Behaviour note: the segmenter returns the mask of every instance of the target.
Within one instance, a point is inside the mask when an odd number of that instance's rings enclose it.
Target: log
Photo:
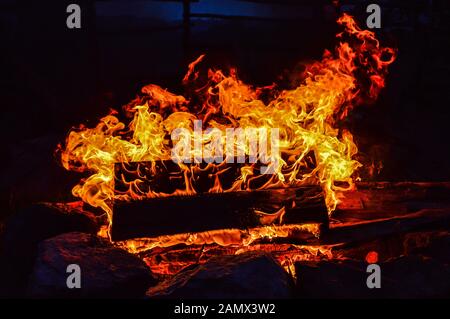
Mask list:
[[[321,187],[312,186],[310,187],[303,187],[220,193],[203,193],[186,196],[175,196],[152,198],[133,201],[115,201],[113,209],[113,220],[111,234],[113,240],[122,240],[136,238],[151,237],[225,229],[246,229],[269,225],[288,224],[305,224],[314,223],[326,228],[328,224],[328,215]],[[285,212],[279,210],[283,207],[285,208]]]
[[[450,183],[446,182],[397,182],[393,183],[387,182],[368,182],[364,183],[357,183],[357,190],[338,194],[341,201],[336,210],[332,215],[332,219],[336,222],[341,223],[346,223],[366,221],[371,221],[385,218],[398,217],[419,211],[423,209],[443,208],[450,207]]]
[[[439,229],[444,230],[449,229],[450,225],[450,207],[444,208],[423,209],[416,212],[405,214],[399,216],[368,221],[341,223],[343,224],[332,225],[327,233],[321,239],[321,244],[337,244],[344,243],[348,244],[377,239],[395,234],[402,234],[415,231],[426,231]]]
[[[224,190],[230,189],[236,179],[240,176],[242,164],[236,163],[223,163],[216,166],[203,163],[194,167],[187,174],[194,174],[191,186],[197,194],[189,195],[174,195],[114,202],[113,224],[111,234],[113,240],[122,240],[134,238],[151,237],[225,229],[244,229],[275,224],[294,224],[317,223],[326,228],[328,224],[328,216],[323,194],[319,186],[256,190],[266,183],[273,175],[257,175],[261,163],[254,164],[254,174],[247,185],[254,190],[248,191],[218,192],[212,193],[208,191],[215,185],[215,175],[219,175],[221,185]],[[179,190],[186,189],[185,174],[176,163],[169,161],[119,163],[115,164],[115,194],[129,194],[130,190],[134,193],[142,195],[151,192],[172,194]]]
[[[325,244],[333,244],[344,243],[348,246],[354,246],[364,242],[384,238],[395,235],[400,235],[415,231],[427,231],[433,229],[445,229],[450,227],[450,183],[446,182],[367,182],[357,184],[357,190],[340,194],[342,198],[337,210],[331,215],[332,224],[328,232],[320,240]]]

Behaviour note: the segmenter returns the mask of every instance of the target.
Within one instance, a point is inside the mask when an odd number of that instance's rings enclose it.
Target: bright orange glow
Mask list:
[[[145,161],[154,163],[171,159],[171,148],[170,133],[177,128],[186,128],[193,135],[193,121],[202,120],[205,128],[215,128],[223,132],[228,128],[279,128],[280,146],[279,164],[275,173],[258,185],[257,189],[307,185],[320,185],[324,192],[329,213],[335,209],[338,201],[335,191],[353,189],[356,170],[362,165],[354,158],[358,150],[351,133],[342,127],[342,121],[353,107],[367,99],[374,99],[383,87],[388,65],[394,61],[395,53],[393,49],[381,47],[373,32],[360,29],[349,15],[344,14],[338,21],[345,29],[337,36],[340,42],[334,53],[326,50],[321,60],[307,66],[301,84],[294,88],[282,90],[275,86],[260,88],[243,83],[238,77],[235,69],[226,73],[220,70],[210,70],[203,80],[198,69],[205,56],[201,56],[190,64],[182,83],[190,88],[196,94],[185,97],[170,92],[156,85],[147,85],[142,90],[142,96],[124,107],[125,121],[120,121],[118,112],[114,112],[102,118],[95,127],[89,128],[82,126],[69,132],[65,145],[61,147],[62,163],[66,169],[92,173],[73,188],[73,194],[92,206],[102,208],[112,222],[112,201],[196,193],[193,183],[200,168],[197,164],[178,164],[184,173],[185,187],[170,194],[163,193],[152,190],[143,192],[139,187],[142,182],[137,175],[134,180],[123,181],[130,187],[127,192],[117,194],[114,190],[114,164]],[[286,236],[290,227],[305,227],[311,230],[311,226],[271,226],[257,230],[241,231],[229,231],[226,236],[212,232],[201,234],[185,234],[164,238],[129,241],[124,244],[127,249],[135,252],[157,246],[162,247],[179,243],[215,243],[221,245],[236,244],[247,246],[257,238]],[[261,175],[256,174],[254,165],[242,164],[240,174],[229,188],[224,188],[220,174],[227,169],[226,163],[216,164],[218,168],[210,192],[223,192],[254,189],[254,181],[262,179]],[[245,154],[249,154],[248,145],[235,140],[235,149],[245,149]],[[200,142],[205,146],[211,144],[211,136],[205,134]],[[262,98],[262,92],[269,90],[270,101]],[[105,227],[100,234],[106,236]]]
[[[139,253],[157,247],[170,247],[178,244],[193,245],[216,244],[222,246],[227,246],[236,245],[244,247],[249,246],[257,240],[262,238],[283,237],[287,237],[294,232],[299,232],[310,233],[317,237],[319,233],[319,226],[316,224],[306,224],[302,225],[293,225],[267,226],[246,230],[229,229],[212,231],[197,233],[180,234],[153,238],[145,238],[130,240],[118,244],[124,248],[135,253]]]
[[[365,260],[366,260],[367,263],[372,264],[377,263],[378,259],[378,253],[375,251],[370,251],[366,256]]]
[[[181,249],[162,250],[156,251],[152,250],[147,253],[143,252],[138,254],[147,264],[151,269],[153,274],[162,275],[171,275],[175,274],[187,266],[195,264],[201,264],[208,260],[210,256],[225,255],[237,255],[253,251],[266,251],[272,254],[285,270],[294,277],[296,278],[295,263],[301,261],[314,261],[327,260],[338,257],[332,253],[333,246],[309,246],[286,244],[254,244],[249,246],[228,246],[224,247],[220,246],[214,246],[207,248],[202,246],[190,247],[185,247]]]

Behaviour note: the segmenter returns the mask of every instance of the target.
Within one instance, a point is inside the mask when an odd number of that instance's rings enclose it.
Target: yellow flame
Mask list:
[[[209,231],[197,233],[191,233],[163,236],[152,238],[141,238],[115,243],[128,251],[135,253],[140,253],[158,247],[170,247],[178,244],[195,245],[216,244],[222,246],[238,245],[244,247],[249,246],[259,239],[266,238],[277,238],[288,237],[294,232],[310,233],[317,237],[319,234],[319,226],[316,224],[305,224],[301,225],[279,225],[265,226],[246,230],[232,229],[228,229]]]
[[[349,131],[341,128],[340,122],[357,102],[366,97],[374,98],[383,86],[388,64],[393,62],[395,54],[393,49],[380,47],[373,32],[359,29],[352,17],[344,14],[338,21],[345,29],[337,38],[348,37],[348,42],[341,41],[334,53],[325,50],[322,60],[311,64],[306,69],[302,83],[293,89],[280,90],[270,87],[270,101],[264,102],[260,94],[265,88],[256,88],[242,82],[234,69],[227,75],[221,71],[209,70],[206,83],[199,83],[201,78],[195,68],[204,59],[203,55],[190,64],[183,83],[194,88],[196,98],[187,98],[167,91],[156,85],[148,85],[142,89],[142,96],[126,106],[123,111],[132,118],[128,124],[119,120],[119,115],[114,112],[102,118],[96,127],[90,128],[82,126],[69,132],[65,146],[61,147],[62,163],[66,169],[93,173],[73,188],[73,194],[92,206],[101,208],[108,214],[110,225],[112,220],[112,201],[170,195],[153,191],[141,191],[139,187],[142,181],[140,175],[129,181],[125,181],[129,186],[129,192],[118,194],[114,193],[114,163],[170,160],[172,145],[169,136],[175,128],[186,128],[193,141],[194,131],[193,126],[194,120],[202,120],[206,128],[215,128],[223,132],[228,128],[279,129],[279,164],[275,173],[258,188],[296,186],[308,184],[320,185],[324,190],[327,206],[330,213],[335,209],[338,201],[334,191],[353,188],[354,173],[361,164],[354,158],[358,150]],[[221,167],[213,177],[214,185],[209,192],[219,192],[251,189],[253,181],[258,178],[253,165],[242,165],[241,174],[227,190],[222,187],[220,172],[227,167],[223,164],[213,164]],[[176,190],[174,194],[190,194],[195,192],[194,182],[199,166],[180,163],[180,167],[185,173],[185,188]],[[181,236],[184,243],[196,242],[197,238],[193,235]],[[234,141],[236,148],[244,149],[247,156],[250,151],[247,145]],[[206,147],[211,141],[211,136],[207,134],[202,137],[201,144]],[[265,235],[270,236],[282,230],[268,227]],[[250,232],[242,243],[247,244],[254,240]],[[357,81],[362,73],[368,81]],[[345,186],[338,186],[335,182],[344,182]],[[255,237],[262,235],[260,230]]]

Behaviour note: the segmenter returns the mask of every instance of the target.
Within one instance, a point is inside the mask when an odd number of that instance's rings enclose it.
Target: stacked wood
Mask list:
[[[151,198],[129,202],[115,202],[113,215],[112,236],[113,240],[120,240],[144,237],[150,237],[224,229],[243,229],[282,224],[320,224],[327,228],[328,222],[328,215],[321,189],[317,187],[300,187],[296,188],[274,189],[251,191],[243,191],[223,193],[207,193],[184,196],[175,196]]]
[[[365,241],[378,239],[396,234],[403,234],[416,231],[443,230],[450,228],[450,183],[400,182],[396,183],[383,182],[358,184],[356,191],[341,194],[343,198],[336,211],[332,216],[330,231],[322,237],[322,242],[328,244],[342,243],[349,244]]]
[[[122,240],[136,238],[199,232],[223,229],[245,229],[271,225],[316,223],[325,228],[328,226],[328,215],[322,190],[319,186],[279,188],[258,190],[272,175],[259,175],[251,181],[252,190],[224,192],[211,192],[215,179],[210,177],[220,173],[220,181],[223,189],[229,189],[240,174],[241,163],[227,164],[221,165],[211,165],[203,164],[192,169],[195,177],[192,186],[196,194],[163,196],[126,201],[114,201],[113,220],[111,236],[113,240]],[[151,192],[170,194],[181,189],[186,189],[184,172],[173,161],[118,163],[115,167],[115,194],[127,193],[131,190],[143,194]],[[139,184],[129,182],[139,179]],[[255,169],[259,168],[257,163]]]

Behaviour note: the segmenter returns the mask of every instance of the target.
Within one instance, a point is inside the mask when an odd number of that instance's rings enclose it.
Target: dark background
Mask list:
[[[240,77],[246,82],[258,85],[268,85],[290,70],[295,70],[298,63],[321,58],[322,50],[335,48],[336,18],[340,12],[348,11],[364,24],[366,6],[374,1],[340,1],[336,7],[329,1],[297,0],[261,1],[201,0],[190,5],[190,11],[195,16],[183,21],[183,1],[91,1],[83,0],[63,1],[4,1],[0,2],[0,81],[2,170],[0,188],[2,219],[18,207],[34,201],[71,199],[70,190],[81,176],[62,170],[54,153],[57,144],[63,141],[70,128],[81,123],[93,126],[111,107],[117,108],[133,99],[143,85],[154,83],[178,93],[187,64],[201,53],[207,53],[206,65],[221,68],[236,66]],[[398,58],[390,69],[386,88],[375,105],[361,106],[347,120],[362,154],[382,161],[384,167],[376,180],[450,180],[450,150],[447,131],[450,118],[450,6],[448,1],[398,1],[375,1],[382,6],[382,28],[376,32],[383,43],[398,47]],[[82,9],[82,30],[66,28],[66,8],[69,3],[78,3]]]

